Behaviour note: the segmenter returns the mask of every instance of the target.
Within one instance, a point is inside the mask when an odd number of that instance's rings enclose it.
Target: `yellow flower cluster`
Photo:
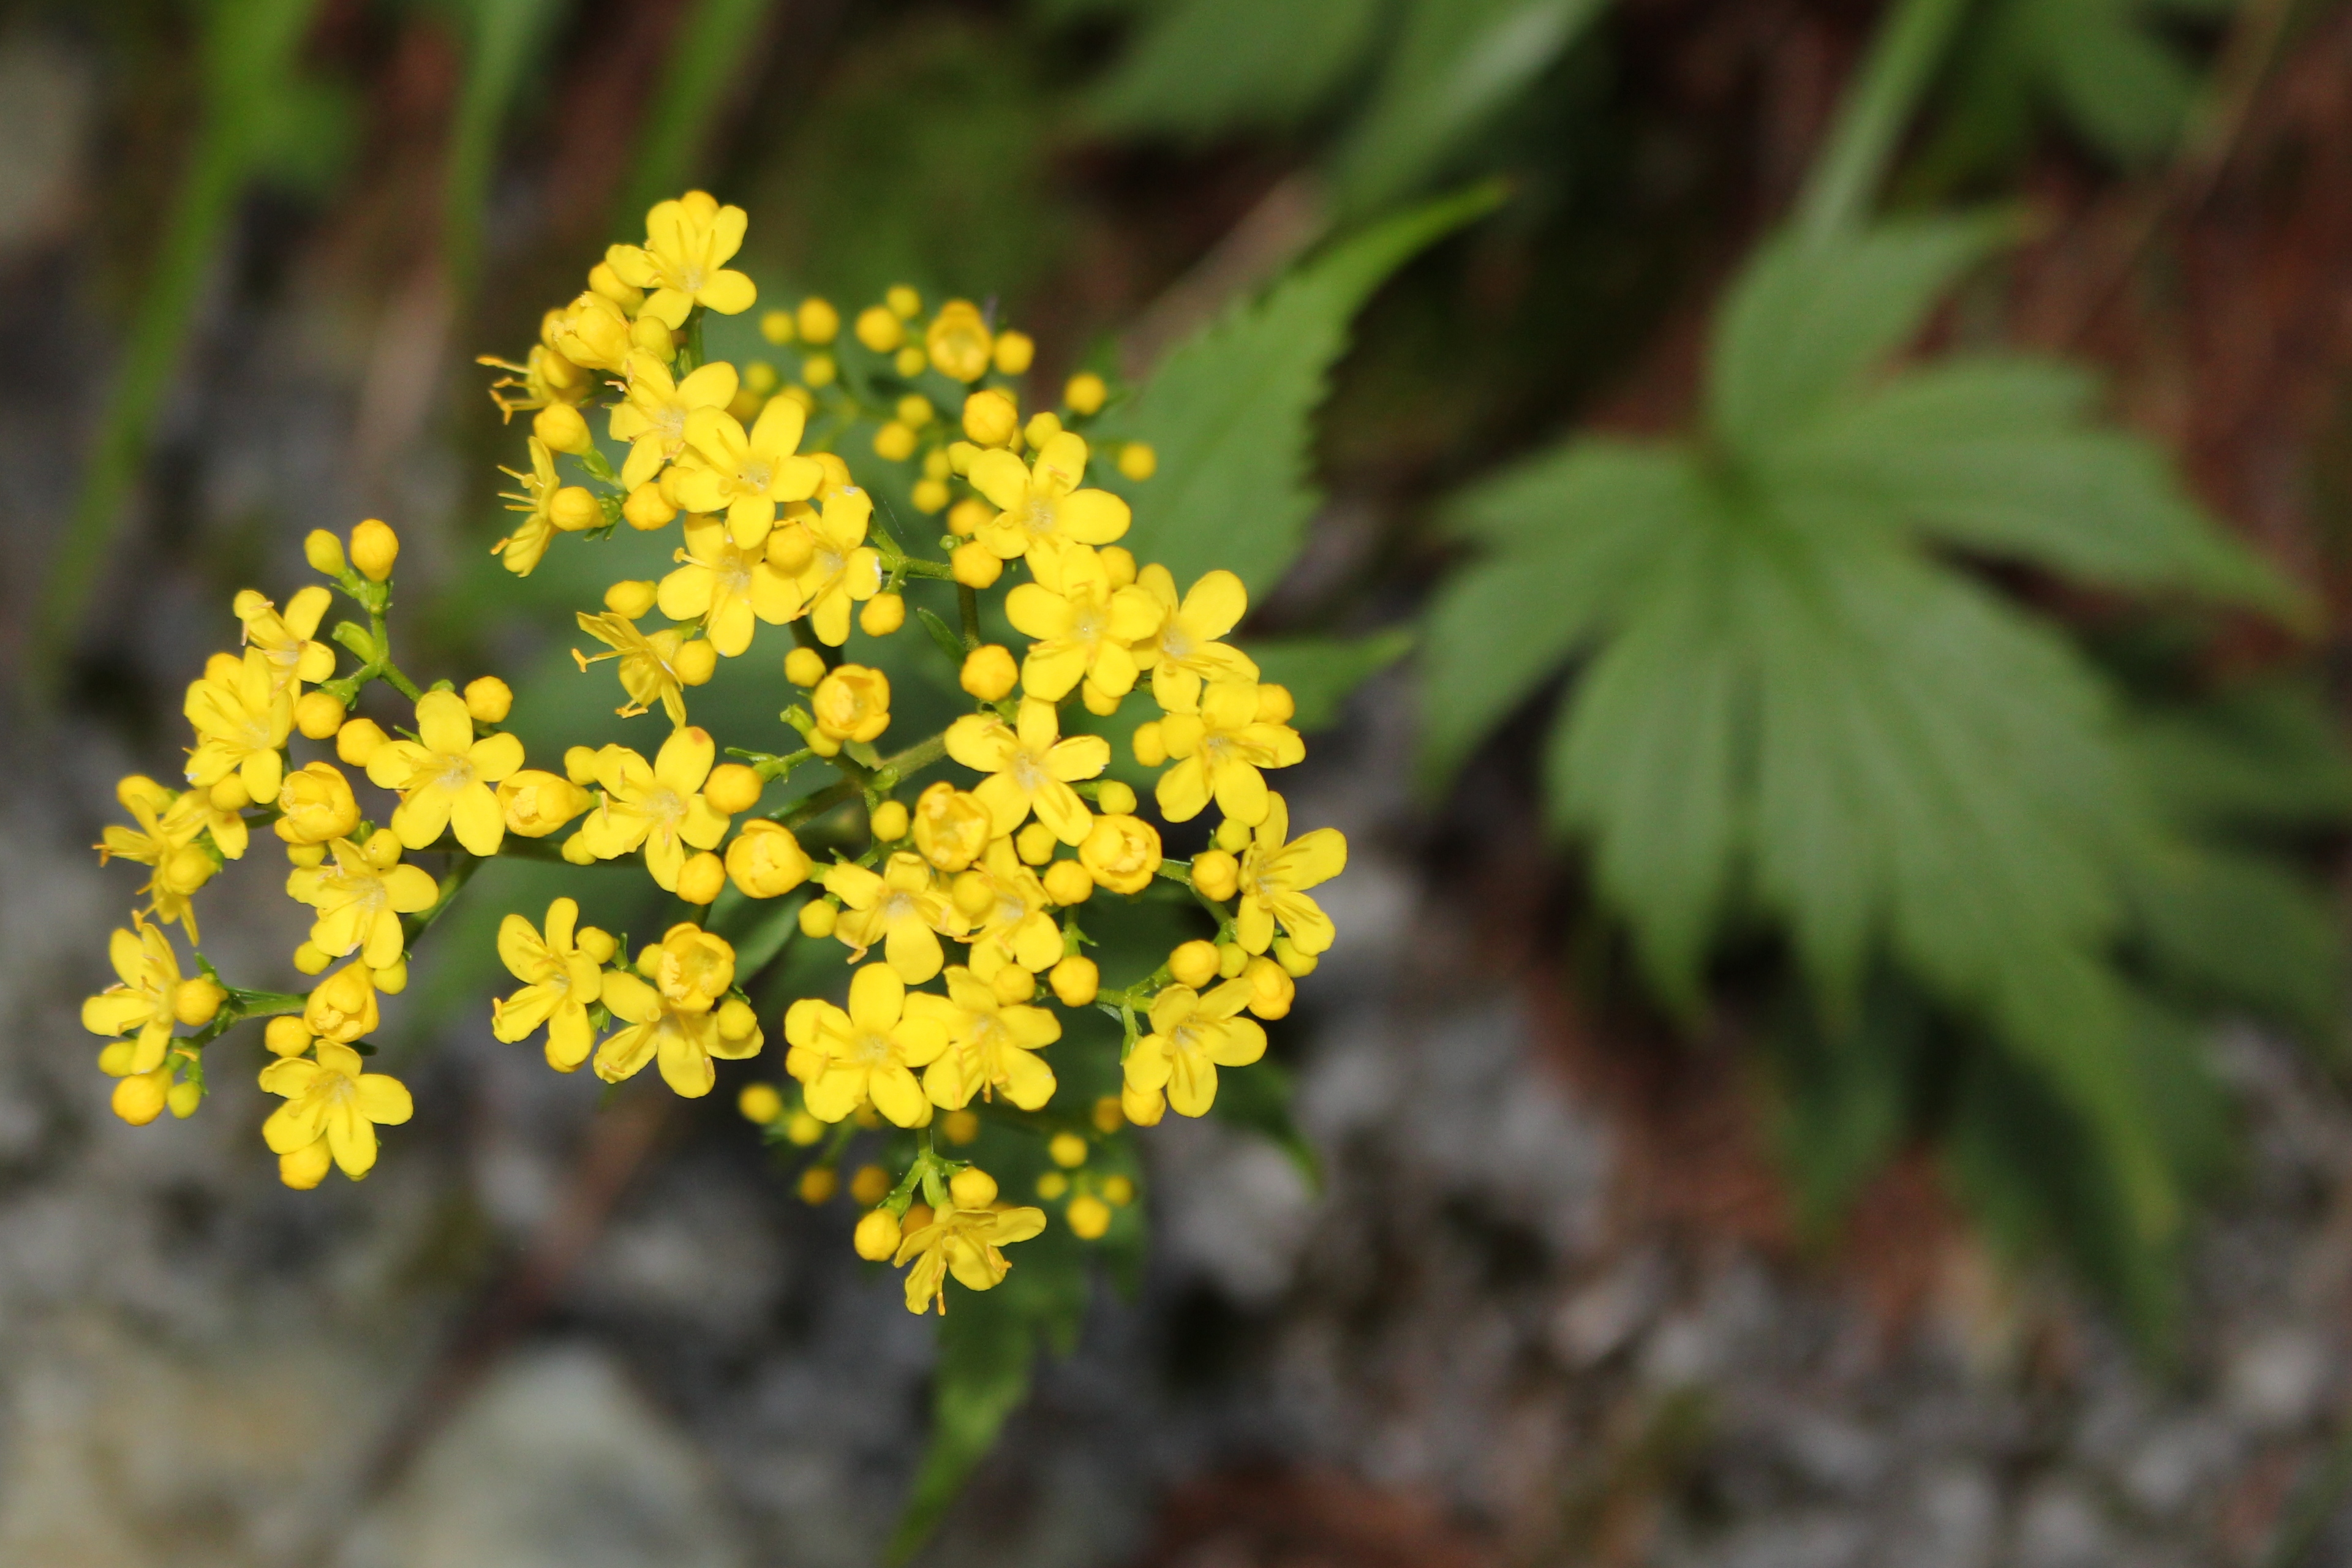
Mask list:
[[[622,716],[667,719],[654,744],[571,746],[556,769],[530,767],[500,680],[420,689],[393,662],[385,617],[399,541],[381,521],[309,540],[307,558],[362,614],[318,639],[333,590],[306,587],[281,608],[254,592],[237,596],[242,651],[216,655],[189,690],[185,791],[133,776],[118,792],[133,826],[107,828],[100,853],[147,868],[146,905],[110,952],[121,982],[85,1007],[127,1121],[196,1109],[206,1047],[238,1021],[268,1017],[262,1087],[285,1100],[262,1129],[292,1186],[372,1167],[378,1128],[409,1119],[407,1091],[365,1066],[383,995],[404,987],[411,946],[491,856],[637,867],[670,901],[660,937],[638,946],[583,921],[576,898],[504,916],[496,947],[519,986],[492,1005],[498,1039],[540,1039],[550,1067],[621,1083],[650,1067],[680,1096],[709,1094],[720,1062],[759,1056],[766,1040],[752,994],[788,942],[838,942],[852,967],[843,1000],[799,998],[782,1011],[783,1078],[745,1085],[740,1104],[777,1142],[817,1150],[800,1184],[813,1202],[832,1194],[845,1145],[872,1133],[884,1152],[853,1177],[858,1253],[904,1266],[909,1309],[946,1308],[945,1279],[987,1290],[1010,1267],[1001,1248],[1040,1233],[1045,1211],[1002,1200],[995,1178],[951,1152],[983,1135],[1043,1139],[1051,1163],[1036,1188],[1082,1239],[1103,1238],[1136,1195],[1130,1176],[1086,1167],[1096,1142],[1213,1104],[1219,1070],[1253,1063],[1334,932],[1309,891],[1344,867],[1345,842],[1328,827],[1291,838],[1287,809],[1265,775],[1303,759],[1290,696],[1229,639],[1249,606],[1240,578],[1218,570],[1184,587],[1122,546],[1132,515],[1101,466],[1137,484],[1157,467],[1149,447],[1089,439],[1115,391],[1092,372],[1068,378],[1058,408],[1021,413],[1036,345],[974,304],[894,289],[849,324],[822,299],[763,313],[757,330],[795,369],[707,355],[705,331],[758,303],[737,258],[746,215],[698,191],[651,210],[643,244],[613,246],[572,300],[543,317],[538,343],[491,390],[502,412],[532,414],[499,562],[527,575],[556,542],[677,529],[668,571],[620,579],[576,621],[619,678]],[[314,911],[294,967],[321,978],[304,994],[248,990],[183,970],[165,927],[197,935],[193,898],[265,823],[287,847],[289,896]],[[689,716],[689,692],[759,647],[762,627],[786,628],[787,752],[727,747]],[[1112,990],[1086,952],[1088,901],[1147,898],[1158,884],[1213,917],[1214,937],[1181,943],[1152,973]],[[887,755],[895,671],[936,644],[971,710]],[[1118,1063],[1077,1064],[1120,1092],[1075,1097],[1047,1054],[1075,1051],[1055,1005],[1119,1020]],[[936,553],[898,535],[843,452],[854,434],[869,447],[883,490],[944,521]],[[1112,771],[1114,722],[1130,698],[1151,705],[1129,742],[1136,763],[1157,771],[1152,814]],[[1215,809],[1217,821],[1190,862],[1168,858],[1160,832]],[[998,615],[1026,646],[988,641],[981,594],[1003,584]],[[352,711],[379,685],[400,699],[383,723]],[[940,605],[901,647],[910,593]],[[769,802],[803,767],[833,782]]]

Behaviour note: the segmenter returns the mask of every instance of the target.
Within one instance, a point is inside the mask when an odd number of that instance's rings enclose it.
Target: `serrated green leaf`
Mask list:
[[[1396,627],[1355,638],[1305,637],[1252,641],[1246,650],[1259,668],[1262,680],[1286,687],[1297,704],[1290,726],[1307,734],[1337,723],[1344,700],[1370,678],[1391,666],[1410,651],[1418,637],[1413,627]]]
[[[2225,13],[2234,2],[2169,5],[2147,0],[1999,0],[1983,10],[1961,49],[1946,129],[1927,155],[1930,165],[1958,173],[1978,172],[2018,156],[2030,145],[2037,108],[2055,110],[2092,146],[2119,164],[2142,164],[2162,155],[2176,141],[2200,87],[2197,72],[2159,31],[2165,11]]]
[[[1123,542],[1141,561],[1163,563],[1181,587],[1221,566],[1240,575],[1254,598],[1262,596],[1295,557],[1320,497],[1310,475],[1312,419],[1326,395],[1328,373],[1347,347],[1352,317],[1382,280],[1424,247],[1492,208],[1500,195],[1483,186],[1416,208],[1334,245],[1280,283],[1265,299],[1243,303],[1171,351],[1117,423],[1115,435],[1152,443],[1160,458],[1157,476],[1138,491],[1134,524]]]
[[[1717,315],[1707,386],[1708,424],[1728,447],[1750,458],[1771,452],[1777,439],[1802,428],[1857,389],[1861,377],[1919,331],[1927,313],[1966,268],[1986,257],[2002,235],[2002,221],[1983,216],[1905,220],[1828,246],[1786,232],[1763,245],[1747,265]]]
[[[2334,828],[2352,820],[2352,755],[2322,693],[2300,683],[2270,682],[2211,698],[2194,705],[2151,710],[2137,717],[2126,734],[2130,748],[2159,804],[2172,818],[2191,828],[2301,830]]]
[[[1171,0],[1149,17],[1110,72],[1088,97],[1089,118],[1097,129],[1114,132],[1156,132],[1201,139],[1246,128],[1286,128],[1321,108],[1360,66],[1374,43],[1384,7],[1380,0]]]
[[[1401,37],[1386,61],[1372,100],[1357,121],[1336,159],[1335,183],[1343,212],[1370,213],[1411,193],[1429,179],[1461,145],[1528,89],[1600,14],[1603,0],[1411,0]]]

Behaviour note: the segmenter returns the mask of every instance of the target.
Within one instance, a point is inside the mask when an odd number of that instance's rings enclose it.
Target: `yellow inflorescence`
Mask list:
[[[675,531],[667,566],[621,579],[576,621],[619,679],[622,717],[648,721],[650,743],[576,745],[535,765],[508,724],[516,692],[495,675],[420,688],[393,660],[386,619],[400,539],[380,520],[306,540],[305,560],[326,579],[278,605],[250,590],[236,597],[238,648],[215,655],[188,690],[184,790],[134,774],[117,792],[131,825],[107,827],[100,854],[144,868],[143,906],[110,951],[120,982],[84,1005],[121,1117],[137,1124],[198,1108],[209,1045],[240,1021],[267,1018],[261,1087],[282,1100],[261,1129],[289,1186],[368,1173],[381,1128],[410,1119],[408,1090],[367,1065],[383,997],[404,987],[412,946],[488,857],[636,866],[669,898],[659,936],[636,947],[584,921],[578,898],[504,914],[496,954],[517,983],[491,1009],[499,1040],[539,1040],[551,1068],[620,1083],[651,1068],[679,1096],[711,1093],[722,1062],[760,1056],[767,1037],[749,989],[787,941],[837,942],[853,970],[842,1003],[803,998],[782,1013],[783,1077],[741,1084],[736,1103],[772,1142],[809,1151],[798,1190],[812,1204],[843,1193],[845,1142],[879,1137],[883,1151],[847,1179],[859,1256],[904,1267],[910,1310],[945,1309],[947,1278],[984,1291],[1011,1267],[1002,1249],[1044,1230],[1045,1211],[1004,1202],[992,1175],[950,1152],[989,1138],[1030,1139],[1043,1165],[1034,1187],[1086,1241],[1111,1235],[1136,1186],[1104,1163],[1135,1127],[1211,1110],[1220,1073],[1255,1062],[1334,931],[1309,891],[1344,868],[1345,841],[1329,827],[1297,834],[1265,774],[1303,758],[1290,697],[1228,639],[1248,607],[1241,579],[1217,570],[1187,585],[1129,552],[1129,503],[1110,487],[1152,476],[1153,449],[1087,436],[1118,392],[1093,371],[1068,378],[1059,408],[1023,408],[1036,344],[971,301],[898,289],[851,316],[814,297],[757,317],[759,333],[797,368],[706,354],[706,329],[758,303],[753,280],[732,268],[746,215],[698,191],[652,208],[642,245],[614,245],[524,357],[492,389],[501,411],[531,413],[499,562],[529,575],[566,536]],[[288,895],[311,910],[294,967],[319,979],[303,993],[244,989],[179,956],[168,927],[198,940],[194,899],[265,824],[286,849]],[[1108,986],[1082,921],[1160,883],[1214,915],[1215,936],[1179,944],[1153,974]],[[688,712],[724,659],[765,669],[798,745],[782,753],[724,746]],[[891,673],[937,642],[971,709],[926,739],[895,722]],[[1052,1056],[1073,1050],[1055,1006],[1120,1019],[1119,1093],[1066,1091]],[[1216,815],[1210,847],[1174,860],[1102,731],[1130,700],[1150,705],[1130,742],[1162,824]],[[948,530],[929,551],[855,474],[852,457]],[[999,585],[1019,649],[983,641],[980,595]],[[831,784],[769,804],[803,766],[836,773]],[[788,628],[790,654],[760,653],[764,628]],[[320,636],[337,590],[358,612]],[[919,612],[928,633],[885,646]]]

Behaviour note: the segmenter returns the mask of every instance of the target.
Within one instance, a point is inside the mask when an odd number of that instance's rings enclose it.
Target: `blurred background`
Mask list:
[[[1146,1137],[1149,1251],[1094,1293],[918,1560],[1059,1566],[2307,1564],[2352,1563],[2352,1113],[2344,1081],[2340,854],[2352,781],[2340,734],[2352,430],[2352,11],[2332,0],[132,0],[0,5],[0,1561],[43,1567],[842,1565],[885,1561],[930,1430],[934,1331],[849,1252],[850,1205],[811,1206],[727,1101],[600,1093],[489,1037],[481,952],[422,973],[386,1032],[420,1108],[366,1184],[282,1190],[241,1070],[192,1121],[119,1124],[77,1018],[134,882],[89,854],[121,773],[175,769],[182,686],[232,634],[231,595],[300,582],[303,533],[382,515],[402,531],[402,662],[460,680],[493,668],[567,724],[603,708],[563,652],[603,563],[510,583],[485,554],[520,431],[501,426],[474,355],[519,357],[603,247],[688,184],[747,206],[762,309],[821,293],[852,313],[894,282],[986,301],[1039,341],[1039,398],[1083,366],[1144,386],[1122,430],[1161,448],[1138,513],[1180,494],[1257,568],[1250,640],[1286,647],[1327,696],[1291,811],[1348,831],[1350,867],[1326,892],[1342,938],[1274,1034],[1273,1100]],[[264,854],[230,868],[206,908],[206,952],[247,984],[286,984],[301,928]],[[1780,575],[1643,554],[1753,504],[1776,520]],[[1625,452],[1688,451],[1711,499],[1658,499]]]

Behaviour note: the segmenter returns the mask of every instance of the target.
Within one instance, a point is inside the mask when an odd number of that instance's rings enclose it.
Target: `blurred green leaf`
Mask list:
[[[1090,117],[1097,129],[1116,133],[1157,132],[1200,140],[1237,130],[1289,127],[1324,106],[1366,60],[1386,10],[1380,0],[1167,0],[1148,16],[1115,66],[1089,96]]]
[[[637,136],[636,153],[616,213],[615,228],[620,235],[633,235],[650,205],[683,192],[694,175],[715,119],[730,105],[741,71],[759,58],[755,46],[776,0],[698,0],[679,27],[665,66],[662,80]]]
[[[1344,700],[1369,679],[1397,662],[1412,647],[1418,634],[1411,627],[1397,627],[1355,638],[1307,637],[1253,641],[1246,649],[1260,668],[1262,679],[1288,688],[1297,705],[1291,726],[1306,733],[1327,729],[1338,721]]]
[[[1500,193],[1483,186],[1413,209],[1338,243],[1276,286],[1263,300],[1243,302],[1172,350],[1115,423],[1115,435],[1153,443],[1159,457],[1158,476],[1139,490],[1133,528],[1125,542],[1139,559],[1164,563],[1181,587],[1216,567],[1233,570],[1259,599],[1296,556],[1320,497],[1310,475],[1313,418],[1327,392],[1328,371],[1346,349],[1352,317],[1384,279],[1419,250],[1494,207]]]
[[[530,78],[539,55],[551,44],[570,0],[471,0],[454,7],[466,62],[451,136],[444,188],[444,262],[454,290],[460,299],[470,292],[478,263],[479,239],[499,140],[516,99]]]
[[[1334,183],[1342,212],[1366,215],[1416,191],[1488,121],[1513,103],[1598,16],[1605,0],[1411,0],[1402,34],[1387,59],[1371,100],[1340,144],[1334,165]]]
[[[1922,995],[1895,974],[1875,974],[1857,1011],[1841,1024],[1825,1023],[1815,1010],[1800,1001],[1765,1038],[1776,1068],[1777,1144],[1791,1180],[1800,1224],[1811,1233],[1824,1234],[1844,1215],[1866,1184],[1891,1159],[1911,1131],[1916,1077],[1935,1020]]]

